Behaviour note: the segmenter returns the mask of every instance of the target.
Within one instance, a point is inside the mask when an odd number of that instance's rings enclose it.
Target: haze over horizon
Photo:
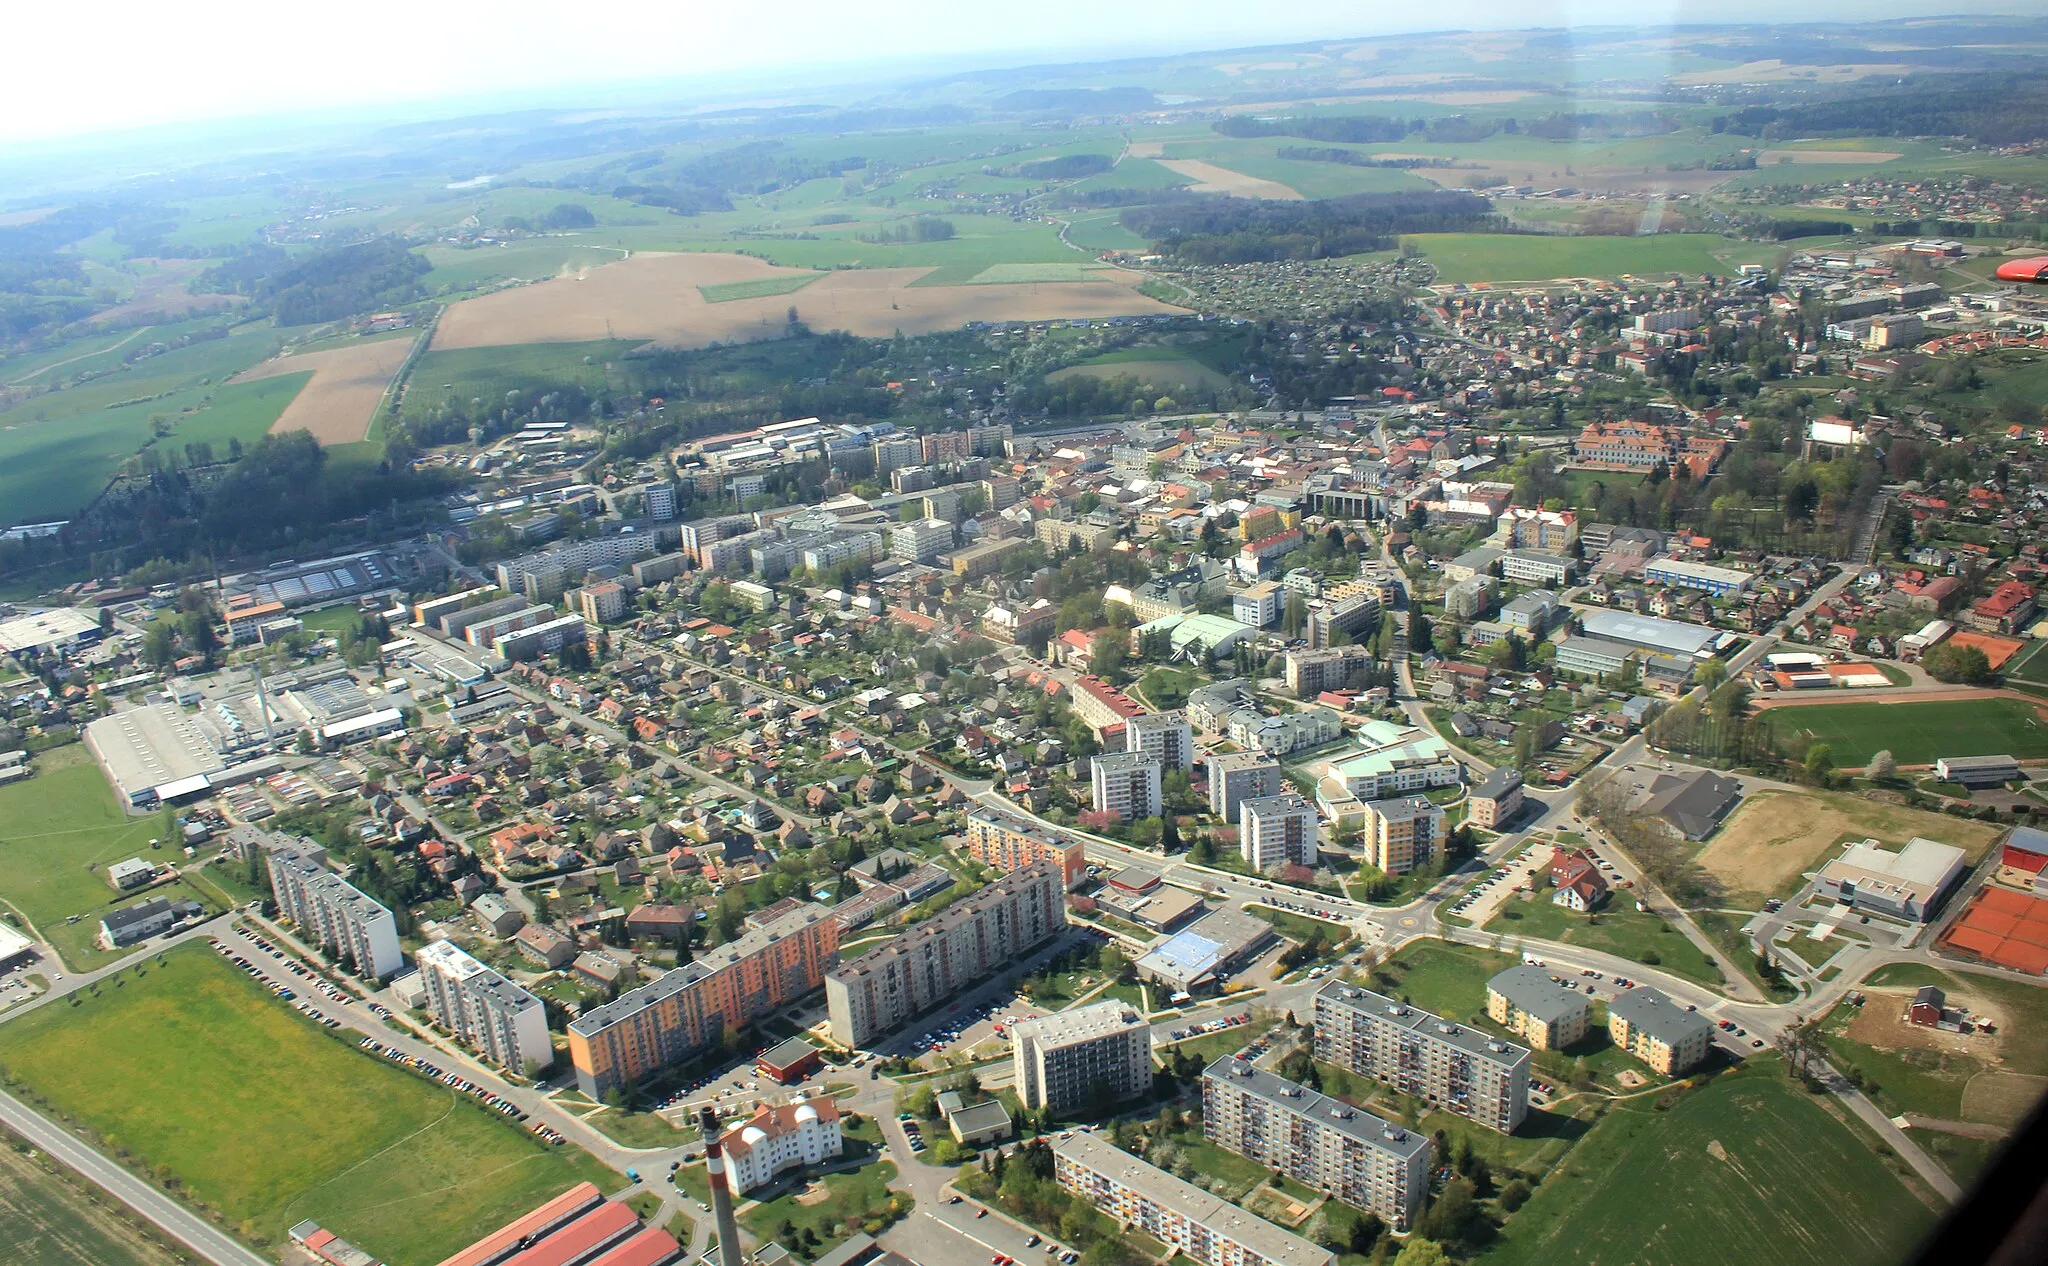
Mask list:
[[[1927,15],[2028,15],[2039,8],[2012,0],[1828,1],[1793,11],[1757,0],[1716,4],[1576,0],[1528,5],[1495,0],[1455,0],[1413,13],[1362,12],[1354,2],[1305,0],[1278,15],[1216,0],[1139,0],[1109,7],[1069,0],[995,9],[904,0],[852,7],[815,0],[741,9],[666,6],[634,0],[585,12],[523,0],[480,11],[446,4],[364,0],[343,20],[246,0],[215,0],[198,23],[192,10],[120,0],[96,12],[85,80],[74,57],[21,60],[0,83],[0,148],[167,125],[521,95],[603,101],[605,86],[673,81],[679,93],[757,72],[769,84],[798,72],[848,82],[924,73],[1157,55],[1460,29],[1872,20]],[[78,48],[75,9],[38,5],[8,15],[15,48]],[[1048,31],[1088,31],[1085,42],[1049,43]]]

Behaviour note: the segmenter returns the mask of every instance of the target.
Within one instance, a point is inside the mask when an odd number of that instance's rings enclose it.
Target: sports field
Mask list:
[[[291,1224],[310,1217],[387,1262],[432,1263],[581,1179],[616,1188],[618,1179],[580,1151],[552,1149],[467,1097],[401,1070],[310,1024],[205,947],[192,944],[117,979],[75,1006],[51,1005],[0,1026],[0,1063],[58,1110],[95,1130],[104,1149],[130,1152],[138,1167],[175,1175],[184,1197],[221,1213],[225,1225],[256,1246],[279,1244]]]
[[[1975,699],[1915,702],[1909,701],[1778,706],[1767,710],[1773,732],[1782,740],[1798,733],[1831,746],[1836,767],[1861,768],[1879,750],[1890,750],[1900,765],[1929,765],[1944,756],[2009,755],[2021,760],[2048,758],[2048,723],[2038,705],[1989,694]]]
[[[1721,1075],[1660,1113],[1651,1098],[1629,1101],[1604,1115],[1523,1209],[1508,1220],[1498,1245],[1475,1260],[1484,1266],[1611,1266],[1670,1266],[1703,1261],[1742,1262],[1749,1266],[1859,1266],[1900,1260],[1934,1224],[1934,1214],[1914,1198],[1858,1137],[1785,1079],[1774,1060],[1756,1060],[1749,1070]]]
[[[176,1256],[141,1218],[75,1173],[37,1152],[32,1159],[25,1141],[0,1131],[0,1229],[0,1260],[15,1266],[169,1266],[190,1259],[182,1254]]]
[[[1573,237],[1495,234],[1419,234],[1402,238],[1403,245],[1418,248],[1436,267],[1439,281],[1457,283],[1530,281],[1582,277],[1659,276],[1674,273],[1732,275],[1742,263],[1772,263],[1783,254],[1781,248],[1705,234],[1662,234],[1644,237]]]
[[[1964,848],[1974,862],[1998,834],[1994,826],[1841,794],[1768,790],[1749,797],[1712,837],[1696,858],[1701,866],[1719,879],[1736,900],[1792,895],[1803,882],[1803,875],[1837,853],[1843,841],[1874,838],[1894,848],[1919,835]]]

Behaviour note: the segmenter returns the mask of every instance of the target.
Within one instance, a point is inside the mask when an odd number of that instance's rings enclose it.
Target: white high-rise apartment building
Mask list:
[[[1317,810],[1297,794],[1288,793],[1243,800],[1240,806],[1240,855],[1254,874],[1261,873],[1276,865],[1293,864],[1314,867],[1319,859]]]
[[[1164,770],[1190,771],[1192,767],[1193,749],[1190,723],[1185,712],[1143,714],[1130,718],[1126,724],[1126,751],[1155,758]]]
[[[1014,1086],[1025,1108],[1047,1108],[1062,1116],[1100,1096],[1113,1103],[1133,1098],[1147,1090],[1152,1080],[1151,1028],[1140,1013],[1122,1002],[1107,1002],[1022,1021],[1012,1029]]]
[[[542,1002],[534,995],[477,960],[449,941],[436,941],[425,946],[414,954],[426,996],[427,1010],[443,1028],[466,1041],[492,1063],[527,1076],[554,1063],[554,1056]]]
[[[1114,813],[1123,821],[1158,816],[1161,805],[1161,762],[1155,757],[1135,752],[1096,755],[1092,761],[1093,804],[1096,811]]]
[[[364,977],[382,980],[397,973],[404,962],[393,913],[305,855],[292,844],[270,845],[266,860],[272,888],[281,914],[295,924],[302,935],[337,954]]]

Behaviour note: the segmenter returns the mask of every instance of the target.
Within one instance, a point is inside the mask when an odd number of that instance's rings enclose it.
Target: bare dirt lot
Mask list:
[[[1160,165],[1198,182],[1189,189],[1197,193],[1215,193],[1233,196],[1274,200],[1301,200],[1303,195],[1289,186],[1274,181],[1252,177],[1201,160],[1189,159],[1159,159]]]
[[[810,327],[872,337],[951,330],[973,321],[1035,320],[1176,312],[1134,290],[1135,274],[1108,271],[1100,281],[912,287],[910,283],[932,271],[924,267],[833,271],[797,292],[707,304],[698,287],[806,273],[738,255],[646,253],[569,278],[560,278],[462,301],[445,311],[434,339],[435,348],[466,348],[622,338],[686,347],[780,336],[792,306]]]
[[[1901,157],[1900,153],[1892,152],[1855,150],[1785,149],[1767,149],[1758,154],[1757,160],[1760,168],[1786,163],[1801,165],[1873,164],[1891,161]]]
[[[275,358],[238,376],[237,382],[311,371],[314,375],[271,428],[273,434],[304,429],[324,446],[365,440],[382,395],[414,344],[411,338],[394,338]]]
[[[1980,856],[1997,832],[1987,825],[1841,795],[1766,790],[1748,798],[1707,845],[1697,859],[1702,867],[1722,881],[1732,895],[1757,897],[1788,894],[1798,887],[1801,876],[1833,854],[1844,839],[1876,838],[1893,848],[1918,835],[1937,839],[1964,849],[1974,858]]]

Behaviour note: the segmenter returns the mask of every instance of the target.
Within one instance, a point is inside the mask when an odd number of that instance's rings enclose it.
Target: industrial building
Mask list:
[[[1376,1080],[1502,1133],[1512,1133],[1527,1115],[1531,1056],[1529,1050],[1375,992],[1335,981],[1316,992],[1314,1051],[1317,1059]]]
[[[1754,582],[1754,574],[1750,572],[1673,559],[1658,559],[1646,564],[1642,573],[1644,579],[1651,583],[1698,590],[1714,597],[1744,592]]]
[[[589,1182],[582,1182],[445,1259],[438,1266],[667,1266],[684,1261],[687,1252],[665,1230],[643,1226],[630,1207],[606,1200],[600,1188]]]
[[[225,762],[191,714],[168,701],[115,712],[85,725],[84,742],[119,797],[134,809],[206,790],[209,776],[225,769]]]
[[[1277,939],[1270,923],[1224,906],[1210,911],[1182,931],[1159,942],[1133,964],[1141,977],[1165,986],[1175,993],[1191,995],[1216,989],[1224,979],[1253,960]]]
[[[435,941],[419,949],[415,956],[429,1013],[442,1028],[460,1038],[490,1062],[528,1077],[555,1062],[543,1005],[532,993],[472,957],[450,941]]]
[[[1009,965],[1066,927],[1063,873],[1048,861],[1015,870],[906,931],[896,939],[831,971],[824,979],[834,1040],[849,1048],[860,1048]]]
[[[1133,1156],[1092,1131],[1074,1131],[1054,1143],[1055,1181],[1117,1222],[1138,1229],[1200,1266],[1335,1266],[1335,1254],[1251,1214],[1221,1197],[1205,1192]]]
[[[838,945],[840,925],[822,906],[802,902],[778,918],[753,929],[609,1003],[585,1012],[568,1026],[569,1048],[581,1091],[592,1099],[602,1099],[611,1089],[632,1084],[659,1069],[721,1040],[728,1029],[737,1029],[817,988]]]
[[[1817,893],[1862,911],[1925,923],[1968,871],[1967,854],[1959,848],[1916,836],[1897,852],[1886,850],[1870,838],[1850,845],[1841,856],[1824,865],[1816,878]]]
[[[1111,1001],[1021,1021],[1009,1031],[1013,1047],[1013,1085],[1026,1109],[1048,1109],[1056,1116],[1067,1116],[1090,1103],[1115,1104],[1146,1094],[1152,1083],[1151,1028],[1143,1015],[1126,1003]]]
[[[1428,1196],[1433,1145],[1431,1138],[1270,1072],[1236,1056],[1223,1056],[1210,1065],[1202,1076],[1202,1125],[1204,1136],[1219,1146],[1330,1195],[1348,1205],[1375,1213],[1396,1233],[1411,1230]]]

